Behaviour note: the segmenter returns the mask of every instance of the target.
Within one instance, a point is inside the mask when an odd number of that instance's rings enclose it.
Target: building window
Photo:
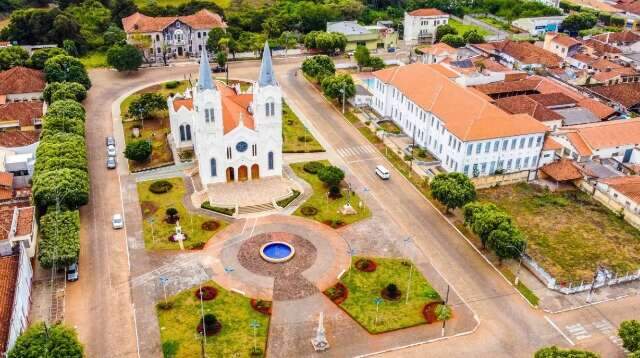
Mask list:
[[[471,155],[473,146],[473,144],[469,144],[467,147],[467,155]]]
[[[482,148],[482,143],[478,143],[476,146],[476,154],[479,154],[481,152]]]
[[[542,138],[544,137],[540,136],[538,138],[537,136],[536,145],[536,146],[540,146],[542,143]]]
[[[485,162],[481,164],[481,172],[484,173],[485,173],[487,164],[486,162]]]
[[[515,167],[516,169],[520,169],[520,167],[521,159],[519,158],[517,158],[515,162]]]
[[[156,34],[156,41],[160,41],[160,35],[158,34]]]
[[[531,137],[530,137],[528,141],[528,148],[531,148],[533,144],[533,139],[535,138]]]
[[[274,168],[274,154],[271,150],[268,154],[268,168],[269,170],[273,170]]]
[[[216,159],[215,158],[211,158],[210,161],[210,167],[211,177],[216,177],[217,175]]]
[[[504,152],[507,148],[508,144],[508,140],[504,140],[502,144],[502,149]]]
[[[521,138],[519,146],[519,149],[523,149],[525,144],[526,139],[525,138]]]
[[[512,159],[509,159],[507,162],[507,168],[505,169],[509,170],[511,169],[512,163]]]
[[[527,168],[529,165],[529,157],[525,157],[524,160],[523,168]]]
[[[180,125],[179,127],[180,137],[180,141],[182,142],[186,140],[185,128],[184,125]]]
[[[201,33],[199,32],[197,32],[197,38],[201,38]]]
[[[497,152],[499,148],[499,142],[498,140],[494,142],[493,152]]]
[[[464,168],[464,172],[467,176],[469,173],[469,165],[465,165]]]
[[[495,170],[496,161],[492,161],[490,164],[490,166],[489,173],[492,174],[496,171]]]
[[[227,159],[232,159],[232,151],[231,147],[227,147]]]
[[[513,139],[511,143],[511,148],[512,150],[516,148],[517,140],[518,139]]]
[[[489,142],[488,141],[485,145],[485,153],[488,153],[490,151],[491,143]]]
[[[252,147],[252,154],[254,157],[257,156],[257,144],[253,144]]]
[[[191,140],[191,128],[189,124],[188,123],[185,127],[186,140],[189,141]]]

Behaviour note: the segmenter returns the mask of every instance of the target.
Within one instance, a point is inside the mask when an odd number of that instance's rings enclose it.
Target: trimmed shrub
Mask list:
[[[307,172],[311,174],[317,174],[321,169],[325,167],[325,166],[322,162],[316,161],[312,161],[304,164],[303,169],[306,173]]]
[[[87,203],[89,194],[89,179],[88,175],[85,171],[77,169],[66,169],[61,169],[39,172],[33,178],[33,184],[32,188],[34,200],[37,206],[41,208],[45,208],[50,205],[55,205],[59,199],[62,207],[71,209],[75,209]]]
[[[357,260],[354,265],[359,271],[364,272],[373,272],[377,269],[377,265],[373,260],[365,258],[360,258],[362,259]]]
[[[167,89],[174,89],[178,87],[180,83],[179,81],[169,81],[164,84],[164,87]]]
[[[152,146],[150,142],[145,140],[136,140],[138,141],[133,141],[127,144],[124,153],[126,158],[133,161],[139,162],[143,162],[147,161],[150,157],[152,153]]]
[[[339,168],[334,166],[325,166],[318,171],[317,175],[319,179],[325,183],[330,186],[334,186],[339,184],[343,180],[345,175],[343,171]]]
[[[341,191],[339,186],[335,185],[332,185],[329,189],[329,197],[332,199],[337,199],[342,197]]]
[[[172,189],[173,185],[172,183],[166,180],[160,180],[153,182],[149,187],[149,191],[155,194],[161,194],[169,192]]]
[[[221,323],[219,322],[217,318],[214,314],[208,313],[201,319],[199,324],[197,328],[198,333],[203,334],[201,335],[211,336],[219,333],[222,327]]]
[[[216,288],[211,286],[204,286],[199,288],[194,292],[195,296],[198,300],[208,301],[212,300],[216,297],[217,297],[218,292]]]
[[[84,108],[81,104],[74,100],[65,99],[56,101],[50,105],[47,109],[46,116],[58,116],[71,118],[80,120],[85,121],[86,117],[86,113]]]
[[[307,135],[302,135],[304,136],[298,136],[297,139],[300,142],[307,143],[312,141],[313,139],[312,137]]]
[[[212,206],[209,201],[206,201],[201,204],[201,208],[204,209],[220,213],[221,214],[229,216],[233,216],[235,213],[235,209],[233,208],[225,208]]]
[[[447,305],[443,304],[439,304],[435,309],[435,313],[438,320],[441,321],[449,320],[451,318],[452,314],[451,308]]]
[[[318,213],[318,209],[312,206],[305,206],[300,209],[301,213],[305,216],[313,216],[317,214]]]
[[[42,237],[39,244],[38,259],[43,268],[50,268],[54,265],[59,267],[63,266],[67,266],[78,261],[80,250],[80,226],[79,211],[74,210],[72,211],[52,211],[42,216],[40,222]]]
[[[401,296],[401,292],[395,283],[389,283],[381,292],[381,296],[386,299],[389,300],[396,300],[400,298]]]
[[[87,92],[86,88],[81,84],[76,82],[52,82],[47,85],[43,93],[43,97],[48,104],[50,104],[60,100],[73,100],[79,102],[83,101],[86,98]]]
[[[214,220],[208,220],[210,221],[203,222],[201,225],[201,229],[205,230],[206,231],[213,231],[217,230],[220,226],[220,223]]]

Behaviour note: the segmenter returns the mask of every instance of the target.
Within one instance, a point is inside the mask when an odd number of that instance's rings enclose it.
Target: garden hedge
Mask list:
[[[57,133],[70,133],[82,136],[84,136],[85,132],[85,128],[84,123],[81,119],[69,117],[53,115],[48,114],[43,117],[43,121],[42,125],[43,131],[41,138],[45,138],[47,135]]]
[[[54,134],[48,134],[40,143],[36,151],[35,177],[49,170],[68,169],[78,169],[86,172],[88,163],[84,137],[75,134],[65,133],[56,133]]]
[[[78,261],[80,249],[80,223],[78,210],[72,211],[52,211],[41,217],[41,229],[42,235],[39,245],[38,259],[41,265],[45,268],[51,268],[54,264],[58,266],[62,265],[66,266]]]
[[[55,102],[48,107],[47,111],[47,115],[52,116],[59,116],[71,118],[79,119],[83,121],[86,119],[86,113],[84,108],[79,102],[72,100],[60,100]]]
[[[34,200],[38,207],[43,208],[56,205],[57,199],[60,199],[60,204],[66,208],[71,209],[75,209],[87,203],[89,195],[89,177],[86,171],[75,169],[66,169],[61,169],[38,172],[33,178],[33,184],[32,188]]]

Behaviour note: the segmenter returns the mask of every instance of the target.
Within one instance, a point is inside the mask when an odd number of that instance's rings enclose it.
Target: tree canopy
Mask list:
[[[450,34],[448,34],[443,36],[440,40],[441,42],[446,44],[452,47],[457,48],[461,47],[465,45],[465,40],[462,36]]]
[[[321,82],[325,77],[334,75],[336,70],[335,71],[335,66],[332,60],[329,56],[323,55],[318,55],[311,57],[304,60],[302,66],[302,71],[307,75],[312,77]]]
[[[581,12],[572,14],[566,17],[561,24],[561,26],[565,31],[569,31],[571,33],[576,33],[582,30],[589,29],[593,27],[597,24],[597,17],[593,14],[589,12]]]
[[[555,346],[550,347],[546,347],[539,350],[535,353],[534,358],[599,358],[599,355],[588,351],[584,351],[572,349],[568,350],[561,349]]]
[[[52,103],[48,108],[46,114],[52,116],[58,116],[71,118],[80,120],[85,121],[85,110],[83,106],[78,102],[73,100],[66,99],[64,100],[59,100]]]
[[[623,347],[631,352],[640,352],[640,321],[636,320],[628,320],[622,322],[619,329],[618,333],[623,342]]]
[[[13,348],[8,354],[8,358],[31,358],[52,357],[83,358],[83,348],[78,340],[76,332],[72,328],[59,324],[47,327],[44,323],[37,323],[28,328],[23,334],[19,336]]]
[[[16,66],[22,66],[26,65],[29,58],[29,54],[26,50],[19,46],[7,46],[9,47],[0,48],[0,71],[6,70]]]
[[[84,66],[77,58],[66,55],[58,55],[49,59],[45,63],[44,70],[47,82],[77,82],[83,85],[88,90],[91,86],[91,82]]]
[[[325,95],[332,99],[342,101],[343,98],[346,99],[353,97],[355,94],[355,85],[352,78],[349,74],[340,74],[338,75],[330,76],[323,79],[321,83],[322,90]],[[342,95],[344,90],[344,96]]]
[[[347,41],[346,37],[340,33],[332,33],[321,31],[310,31],[304,38],[304,43],[305,47],[312,49],[316,49],[329,54],[333,54],[337,51],[344,51]]]
[[[59,55],[68,55],[64,49],[56,47],[49,48],[39,49],[33,52],[27,64],[30,67],[41,70],[44,69],[45,62],[50,58]]]
[[[107,63],[112,67],[121,72],[124,71],[134,71],[138,69],[143,61],[142,53],[135,47],[128,44],[123,45],[116,45],[110,48],[107,52]]]
[[[317,175],[320,180],[325,183],[329,186],[335,186],[339,184],[344,178],[345,174],[340,168],[333,166],[325,166],[318,170]]]
[[[80,225],[79,210],[58,211],[51,209],[49,212],[41,217],[41,221],[42,237],[39,244],[38,259],[41,265],[45,268],[50,268],[55,265],[59,267],[62,266],[67,266],[78,261],[80,250]]]
[[[161,110],[167,109],[167,102],[165,98],[161,95],[157,93],[144,93],[138,97],[133,100],[129,106],[127,114],[131,117],[135,118],[139,120],[143,120],[150,119],[156,111]]]
[[[475,187],[468,177],[462,173],[452,172],[454,173],[440,174],[436,175],[430,184],[432,194],[434,198],[446,206],[447,210],[461,207],[475,199],[476,195]]]
[[[132,160],[138,162],[143,162],[149,159],[152,153],[152,147],[151,143],[145,140],[137,140],[135,141],[129,142],[126,146],[124,154],[127,159]]]
[[[64,100],[71,100],[79,102],[83,101],[86,97],[87,93],[86,88],[82,84],[75,82],[54,82],[47,84],[43,93],[43,97],[48,104],[51,104],[57,101]]]
[[[435,37],[436,42],[439,42],[446,35],[456,35],[458,34],[457,30],[450,25],[448,24],[444,24],[439,26],[436,28],[436,39]]]
[[[55,206],[58,199],[60,199],[61,203],[65,208],[74,209],[87,203],[89,194],[89,178],[87,172],[79,169],[73,169],[65,168],[56,170],[44,171],[33,176],[33,185],[32,187],[34,200],[38,207],[43,208],[50,206]]]

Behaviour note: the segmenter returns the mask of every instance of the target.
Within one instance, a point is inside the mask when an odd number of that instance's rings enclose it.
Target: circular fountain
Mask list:
[[[285,242],[279,241],[273,241],[265,244],[261,246],[260,250],[260,254],[263,259],[269,262],[274,263],[282,263],[290,260],[295,254],[295,250],[293,246]]]

